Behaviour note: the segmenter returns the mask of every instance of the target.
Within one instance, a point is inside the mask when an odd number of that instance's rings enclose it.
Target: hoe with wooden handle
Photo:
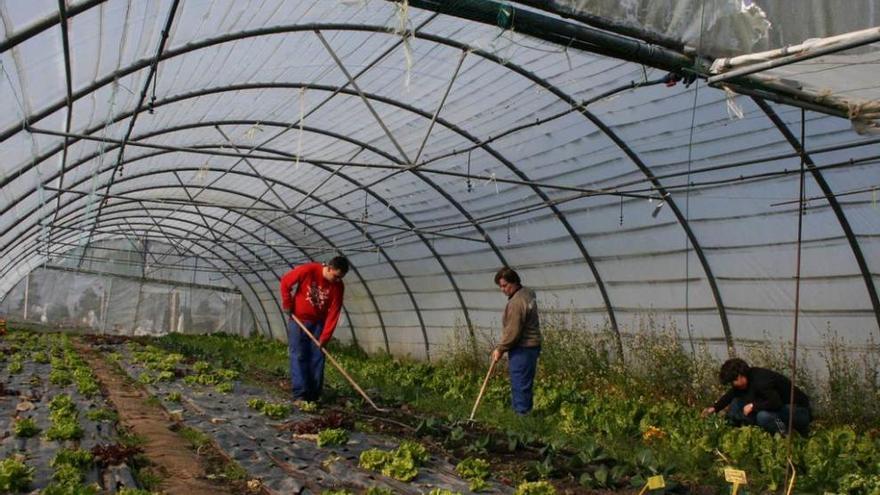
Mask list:
[[[308,337],[316,345],[335,367],[347,380],[360,395],[378,412],[387,412],[388,410],[377,406],[347,372],[343,368],[339,363],[320,343],[296,316],[291,314],[292,319]]]
[[[478,395],[469,418],[469,421],[473,421],[476,411],[483,396],[489,380],[494,370],[497,360],[493,360],[491,363],[488,371],[486,377],[485,377]]]

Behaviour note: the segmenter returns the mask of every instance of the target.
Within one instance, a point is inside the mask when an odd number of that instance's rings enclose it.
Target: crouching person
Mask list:
[[[769,433],[787,433],[790,410],[791,381],[783,375],[772,370],[756,367],[751,367],[741,358],[732,358],[723,363],[719,372],[720,382],[731,387],[715,404],[702,411],[704,417],[728,408],[726,415],[728,422],[735,426],[757,425]],[[809,433],[809,424],[812,419],[809,398],[801,389],[794,386],[794,404],[793,429],[805,436]]]

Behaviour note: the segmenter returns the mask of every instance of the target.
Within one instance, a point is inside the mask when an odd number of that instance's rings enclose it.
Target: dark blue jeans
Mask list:
[[[746,403],[743,399],[735,398],[731,403],[726,415],[729,422],[735,426],[756,425],[770,433],[787,433],[790,408],[788,404],[776,411],[760,411],[747,416],[743,415],[742,410]],[[795,405],[794,420],[794,430],[805,436],[809,434],[809,424],[812,419],[810,409]]]
[[[537,367],[537,363],[540,352],[540,347],[518,347],[509,350],[509,372],[511,384],[512,400],[512,407],[517,414],[524,415],[531,411],[533,406],[533,385]]]
[[[300,328],[295,322],[291,320],[288,327],[288,344],[290,360],[290,371],[293,399],[298,400],[317,401],[322,391],[325,359],[323,353]],[[304,325],[317,340],[323,331],[323,322],[303,322]]]
[[[765,430],[772,433],[779,432],[785,434],[788,430],[788,424],[790,412],[790,406],[787,404],[777,411],[759,411],[756,415],[756,424]],[[793,419],[793,429],[802,435],[807,436],[809,432],[809,424],[811,420],[811,414],[809,409],[795,405]]]

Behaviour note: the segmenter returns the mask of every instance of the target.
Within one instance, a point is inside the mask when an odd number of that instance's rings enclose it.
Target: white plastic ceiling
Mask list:
[[[181,252],[201,256],[228,276],[252,308],[259,332],[283,337],[285,321],[278,304],[278,279],[292,265],[344,253],[355,266],[347,278],[343,339],[354,335],[364,347],[423,356],[440,352],[455,328],[480,333],[496,330],[504,300],[491,279],[499,266],[511,265],[538,291],[544,313],[588,321],[625,335],[647,317],[676,325],[684,335],[730,349],[744,341],[786,337],[793,327],[796,271],[800,146],[805,146],[807,210],[804,218],[800,310],[801,343],[816,346],[829,326],[858,346],[877,338],[880,313],[876,284],[880,268],[879,139],[855,133],[847,120],[755,99],[727,94],[703,83],[663,85],[665,71],[540,40],[515,31],[387,1],[287,0],[90,0],[1,1],[0,140],[0,297],[37,266],[76,247],[128,236],[171,243]]]

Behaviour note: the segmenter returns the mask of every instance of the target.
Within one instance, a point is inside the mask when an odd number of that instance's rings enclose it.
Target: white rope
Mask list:
[[[411,79],[411,74],[413,63],[412,49],[410,43],[409,18],[409,9],[408,0],[405,0],[401,3],[395,3],[398,20],[398,25],[396,33],[401,35],[405,62],[405,72],[404,87],[409,91]]]

